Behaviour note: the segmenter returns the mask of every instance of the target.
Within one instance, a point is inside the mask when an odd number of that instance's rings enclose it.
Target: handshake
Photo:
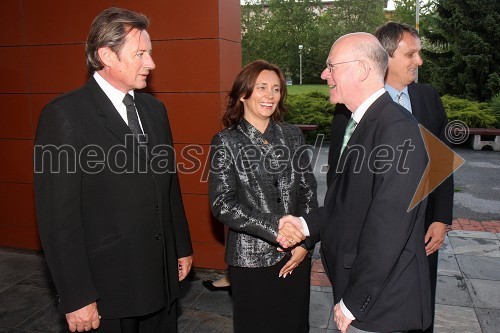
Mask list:
[[[304,230],[304,227],[307,228],[307,226],[304,226],[301,219],[294,216],[288,215],[283,217],[279,220],[278,235],[276,241],[283,249],[294,247],[305,239],[309,234],[308,230]]]

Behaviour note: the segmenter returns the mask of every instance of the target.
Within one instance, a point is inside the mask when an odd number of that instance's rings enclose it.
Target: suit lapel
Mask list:
[[[159,145],[159,139],[156,133],[161,133],[161,119],[153,119],[154,117],[153,111],[149,108],[143,99],[140,93],[136,93],[136,98],[135,102],[137,109],[143,128],[144,133],[148,136],[147,144],[150,151],[154,146]]]
[[[138,144],[136,140],[127,140],[125,139],[127,135],[133,135],[133,133],[119,114],[112,103],[101,88],[99,86],[93,77],[89,79],[86,88],[87,90],[94,100],[96,107],[96,113],[102,118],[104,126],[117,138],[120,143],[130,150],[138,153],[141,158],[146,159],[146,155],[138,148]],[[129,143],[132,142],[132,145]]]
[[[386,92],[375,100],[369,108],[368,108],[360,122],[356,127],[354,131],[347,144],[349,146],[357,145],[361,142],[363,138],[366,134],[368,129],[378,117],[381,111],[382,111],[386,104],[393,102],[391,96]],[[340,158],[339,162],[341,165],[345,165],[346,153],[349,149],[345,148]],[[340,173],[335,172],[331,181],[332,185],[336,178]]]
[[[420,90],[416,84],[414,83],[413,83],[408,86],[408,92],[410,99],[413,114],[419,123],[425,124],[425,120],[426,116],[425,111],[425,107],[423,104],[424,99]]]

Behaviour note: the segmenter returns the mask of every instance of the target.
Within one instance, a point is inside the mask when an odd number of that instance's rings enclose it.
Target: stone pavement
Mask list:
[[[436,333],[500,333],[500,233],[458,230],[453,230],[448,233],[445,243],[440,252],[436,306]],[[66,332],[63,316],[56,313],[55,294],[41,253],[0,248],[0,333]],[[188,280],[182,283],[183,296],[180,301],[179,333],[202,333],[207,332],[232,333],[232,308],[231,297],[225,292],[209,292],[202,286],[201,281],[207,279],[217,279],[223,272],[204,269],[194,269]],[[310,333],[338,332],[332,319],[333,298],[331,285],[325,275],[316,250],[311,278]]]

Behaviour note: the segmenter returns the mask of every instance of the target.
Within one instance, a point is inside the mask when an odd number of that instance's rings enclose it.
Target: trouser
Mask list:
[[[154,313],[138,317],[111,319],[101,319],[101,323],[99,328],[94,332],[105,333],[177,333],[177,302],[173,302],[169,307],[167,306],[160,310]]]

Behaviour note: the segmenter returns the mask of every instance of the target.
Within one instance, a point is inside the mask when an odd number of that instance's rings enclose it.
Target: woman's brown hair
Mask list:
[[[279,68],[275,65],[263,60],[256,60],[246,65],[239,73],[235,79],[228,97],[229,99],[226,110],[222,118],[223,125],[228,128],[238,124],[244,115],[244,106],[241,97],[247,99],[252,95],[257,78],[262,71],[269,70],[276,73],[280,81],[280,100],[274,113],[272,114],[271,119],[276,122],[284,121],[282,120],[287,111],[284,102],[287,95],[286,82],[283,74]]]

